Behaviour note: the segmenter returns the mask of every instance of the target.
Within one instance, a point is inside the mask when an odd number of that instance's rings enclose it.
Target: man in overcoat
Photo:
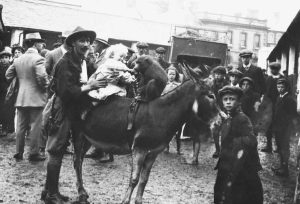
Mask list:
[[[76,138],[80,133],[82,129],[81,112],[90,102],[87,93],[91,90],[105,87],[107,83],[105,79],[97,80],[94,78],[88,79],[87,74],[87,70],[85,60],[89,50],[90,44],[94,41],[96,34],[94,31],[86,30],[78,26],[66,39],[66,44],[71,48],[57,63],[54,75],[55,83],[54,89],[57,97],[56,100],[61,101],[62,113],[63,115],[61,123],[57,131],[53,131],[51,135],[49,135],[46,148],[49,154],[49,159],[47,165],[47,169],[46,184],[41,196],[47,204],[61,204],[68,198],[61,195],[58,190],[59,176],[64,152],[65,152],[67,142],[70,136],[69,131],[71,130],[73,138]]]
[[[254,83],[254,91],[262,95],[264,94],[266,90],[265,79],[263,74],[262,69],[252,64],[251,60],[252,58],[253,52],[252,52],[248,50],[244,50],[240,53],[239,57],[240,55],[242,62],[242,66],[237,69],[243,73],[243,76],[241,77],[249,77],[253,79]]]
[[[259,158],[257,148],[257,141],[253,131],[252,125],[249,119],[240,109],[240,99],[243,93],[240,87],[226,86],[219,91],[219,94],[222,99],[223,106],[228,116],[228,118],[223,122],[221,132],[222,147],[216,168],[218,171],[214,189],[214,204],[263,204],[263,191],[261,182],[258,173],[258,171],[262,169]]]
[[[47,101],[47,95],[46,91],[49,84],[48,76],[47,75],[44,64],[45,59],[38,54],[42,48],[43,38],[42,40],[39,33],[30,33],[26,35],[25,43],[29,48],[23,55],[15,59],[14,63],[9,68],[6,73],[6,78],[10,81],[13,77],[17,77],[19,84],[19,88],[15,105],[17,112],[16,142],[16,153],[13,157],[18,160],[23,159],[25,140],[25,134],[29,127],[31,128],[29,137],[30,139],[30,145],[29,160],[34,161],[41,161],[46,159],[39,154],[39,150],[44,144],[40,144],[42,140],[41,122],[43,109]]]
[[[266,96],[271,100],[273,113],[272,119],[273,118],[275,109],[276,101],[279,94],[277,88],[277,82],[279,79],[283,79],[284,77],[281,73],[280,75],[281,64],[278,62],[272,62],[269,64],[270,72],[271,72],[269,76],[267,76],[266,81]],[[270,153],[272,152],[272,140],[273,136],[272,125],[272,121],[271,124],[266,134],[267,138],[267,142],[266,147],[265,147],[260,151]]]

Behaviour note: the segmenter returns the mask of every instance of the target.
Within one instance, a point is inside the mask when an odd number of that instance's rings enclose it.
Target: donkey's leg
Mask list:
[[[175,135],[176,140],[177,150],[177,154],[180,155],[181,153],[181,142],[180,137],[183,130],[183,127],[180,127],[178,131],[176,133],[176,137]]]
[[[142,204],[142,198],[144,191],[146,185],[148,181],[151,169],[155,160],[156,159],[158,154],[150,154],[146,156],[142,169],[138,186],[137,194],[135,200],[135,204]]]
[[[124,198],[122,202],[122,204],[129,204],[131,199],[132,193],[137,184],[138,184],[141,170],[145,159],[146,154],[146,150],[138,149],[134,149],[133,153],[132,151],[131,173],[129,185]]]
[[[88,200],[88,195],[86,191],[83,186],[82,171],[82,165],[84,157],[84,156],[88,150],[91,146],[91,145],[86,139],[82,133],[81,134],[75,135],[73,133],[73,137],[74,151],[73,160],[74,168],[76,173],[77,181],[76,185],[77,187],[79,197],[78,199],[80,204],[83,204],[88,203],[87,198]]]

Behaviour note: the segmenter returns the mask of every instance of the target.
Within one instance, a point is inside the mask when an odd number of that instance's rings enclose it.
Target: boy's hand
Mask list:
[[[257,103],[256,101],[254,105],[254,109],[257,113],[259,109],[261,103],[257,101]]]
[[[106,77],[104,77],[101,79],[90,78],[88,82],[87,81],[87,85],[90,89],[91,90],[97,89],[100,88],[105,88],[107,86],[107,82]]]

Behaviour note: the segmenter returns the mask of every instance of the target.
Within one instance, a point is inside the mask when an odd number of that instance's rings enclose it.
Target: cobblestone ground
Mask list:
[[[182,141],[182,150],[183,154],[179,156],[175,153],[175,147],[173,141],[171,145],[170,153],[164,153],[160,154],[153,167],[148,184],[144,194],[144,203],[159,204],[210,204],[213,200],[213,187],[216,175],[216,171],[212,170],[217,162],[211,156],[214,150],[213,143],[208,142],[202,145],[198,166],[187,165],[185,161],[190,158],[192,150],[192,141]],[[13,204],[22,203],[39,204],[44,203],[39,200],[45,177],[45,163],[41,162],[35,163],[31,163],[26,159],[20,162],[16,162],[12,157],[15,150],[15,141],[13,137],[1,137],[0,142],[0,203],[6,203]],[[115,161],[112,163],[102,164],[95,160],[85,158],[83,170],[83,177],[86,188],[90,196],[89,201],[96,204],[109,204],[120,203],[125,192],[129,179],[129,156],[115,156]],[[291,175],[289,179],[282,179],[275,176],[271,170],[271,166],[278,163],[277,154],[272,154],[268,155],[260,153],[261,161],[263,165],[263,169],[260,173],[264,189],[264,199],[266,204],[291,204],[295,179],[295,153],[292,149],[292,157],[290,161]],[[72,155],[67,155],[64,159],[61,172],[60,185],[60,191],[75,201],[77,195],[75,183],[75,174],[72,164]],[[261,144],[263,139],[259,138]]]

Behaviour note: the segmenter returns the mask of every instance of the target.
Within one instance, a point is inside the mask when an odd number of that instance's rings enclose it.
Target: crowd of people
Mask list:
[[[106,41],[96,37],[96,32],[77,27],[61,44],[56,43],[51,51],[45,49],[45,40],[37,33],[28,33],[24,40],[25,49],[21,46],[15,45],[0,52],[0,122],[2,126],[1,132],[2,136],[16,133],[16,153],[12,156],[18,161],[23,160],[25,141],[26,137],[30,138],[28,157],[29,161],[43,161],[47,158],[44,151],[48,151],[47,174],[45,187],[42,193],[42,199],[49,203],[62,203],[69,198],[59,193],[58,184],[63,155],[66,153],[70,138],[80,134],[82,123],[89,111],[102,100],[111,95],[134,97],[139,96],[134,87],[137,80],[133,69],[138,58],[148,54],[148,44],[143,41],[136,44],[137,52],[132,49],[121,44],[111,45]],[[281,65],[277,62],[269,63],[270,75],[264,74],[262,70],[251,62],[253,52],[246,50],[240,53],[242,67],[230,67],[218,66],[212,69],[210,76],[205,80],[215,95],[217,103],[226,116],[222,116],[222,122],[214,125],[211,130],[215,145],[214,158],[220,158],[217,167],[218,173],[215,188],[215,203],[263,203],[262,186],[257,172],[261,169],[257,147],[257,142],[253,128],[253,119],[265,97],[271,99],[272,109],[272,121],[267,133],[267,145],[261,151],[268,153],[273,152],[272,139],[274,135],[280,159],[279,168],[273,168],[275,175],[286,177],[289,175],[288,163],[289,157],[289,139],[292,133],[292,126],[296,124],[298,117],[296,109],[296,103],[292,96],[291,89],[288,79],[280,73]],[[163,94],[173,90],[181,84],[182,76],[177,66],[169,63],[165,59],[166,50],[162,47],[157,47],[155,59],[165,71],[168,78]],[[42,129],[48,124],[43,124],[42,116],[50,100],[54,104],[61,104],[61,115],[57,114],[55,120],[60,122],[56,127],[56,131],[47,137],[50,133]],[[13,104],[6,102],[7,91],[13,79],[17,80],[17,95]],[[101,158],[101,161],[113,161],[113,155],[105,153],[96,148],[88,157]],[[237,155],[243,161],[232,164],[231,159]]]

